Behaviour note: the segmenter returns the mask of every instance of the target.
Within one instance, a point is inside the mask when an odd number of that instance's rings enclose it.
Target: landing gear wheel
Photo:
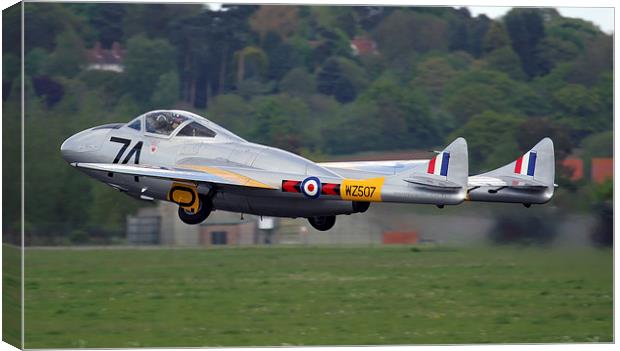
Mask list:
[[[334,226],[336,220],[336,216],[318,216],[316,217],[309,217],[308,220],[311,225],[316,229],[320,231],[326,231],[330,229]]]
[[[212,206],[211,202],[201,197],[198,211],[195,213],[187,212],[184,208],[179,206],[178,213],[180,220],[186,224],[193,225],[202,223],[210,214],[212,210]]]

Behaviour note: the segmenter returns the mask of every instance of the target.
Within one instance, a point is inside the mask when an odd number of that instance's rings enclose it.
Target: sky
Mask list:
[[[609,34],[614,32],[614,8],[599,8],[577,7],[559,7],[558,10],[563,17],[573,17],[591,21],[605,32]],[[511,7],[495,6],[496,7],[476,6],[469,6],[470,13],[474,16],[480,14],[484,14],[491,18],[495,19],[502,16],[511,9]]]

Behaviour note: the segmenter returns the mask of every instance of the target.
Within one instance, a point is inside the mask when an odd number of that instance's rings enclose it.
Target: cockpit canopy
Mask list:
[[[181,114],[169,111],[160,111],[158,112],[149,113],[145,115],[145,128],[146,132],[163,135],[169,135],[189,118]]]
[[[231,139],[237,141],[244,141],[243,139],[201,116],[186,111],[174,110],[158,110],[146,113],[136,118],[125,125],[127,127],[139,131],[144,130],[145,133],[162,137],[168,137],[172,136],[176,138],[192,137],[209,138],[214,138],[218,135],[227,139]]]

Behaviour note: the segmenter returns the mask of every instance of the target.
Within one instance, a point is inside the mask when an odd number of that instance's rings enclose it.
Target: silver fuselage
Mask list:
[[[388,173],[325,168],[307,159],[281,149],[248,142],[214,123],[205,120],[200,122],[217,132],[217,136],[213,138],[191,137],[160,136],[133,129],[125,125],[95,127],[76,134],[65,141],[61,147],[63,158],[71,163],[132,163],[137,159],[135,152],[123,161],[129,150],[134,150],[140,142],[139,164],[168,168],[189,165],[193,167],[208,167],[218,172],[226,172],[227,167],[242,169],[244,176],[268,185],[272,189],[267,189],[217,184],[198,184],[198,194],[212,194],[213,209],[268,216],[291,217],[323,216],[364,212],[368,207],[368,202],[374,201],[452,205],[461,203],[465,197],[464,189],[457,191],[435,191],[426,187],[408,183]],[[378,197],[363,202],[337,196],[322,196],[316,199],[310,199],[300,193],[289,193],[281,190],[283,179],[301,181],[310,176],[319,178],[323,183],[340,183],[347,178],[352,182],[378,179],[381,184]],[[170,180],[81,169],[86,174],[136,198],[167,200],[169,192],[174,182]],[[127,146],[120,144],[114,140],[126,140]]]

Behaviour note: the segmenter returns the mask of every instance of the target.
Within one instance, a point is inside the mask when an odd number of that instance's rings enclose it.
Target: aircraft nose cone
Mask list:
[[[73,135],[65,140],[60,147],[61,156],[67,163],[84,162],[97,162],[99,156],[100,156],[98,152],[105,137],[109,129],[88,129]]]
[[[61,155],[64,160],[69,163],[75,162],[77,149],[77,145],[76,144],[73,136],[65,140],[61,145],[60,149]]]

